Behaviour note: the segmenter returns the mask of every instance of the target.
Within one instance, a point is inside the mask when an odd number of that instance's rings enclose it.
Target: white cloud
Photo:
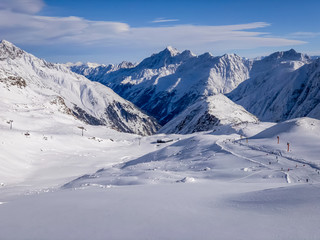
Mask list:
[[[132,41],[132,44],[139,44],[152,47],[171,45],[180,48],[189,48],[193,49],[199,46],[206,46],[207,49],[213,49],[217,48],[221,49],[250,48],[276,46],[288,46],[302,44],[306,42],[283,38],[271,37],[267,33],[251,31],[245,31],[269,26],[269,23],[259,22],[256,23],[242,24],[237,25],[215,26],[178,25],[169,27],[147,28],[132,28],[127,32],[125,32]]]
[[[176,22],[180,20],[178,19],[170,19],[162,18],[158,18],[154,20],[153,19],[152,23],[161,23],[172,22]]]
[[[114,50],[117,48],[122,50],[123,48],[130,49],[160,49],[168,45],[174,46],[180,49],[191,49],[197,51],[206,51],[210,50],[219,51],[225,51],[237,49],[251,49],[259,47],[271,47],[290,46],[304,44],[304,41],[297,40],[293,40],[289,38],[273,37],[268,33],[254,30],[267,27],[271,25],[264,22],[258,22],[243,24],[216,26],[205,26],[176,24],[172,26],[144,27],[131,27],[126,23],[107,21],[92,21],[78,17],[55,17],[39,16],[32,14],[38,11],[43,6],[43,2],[39,0],[15,0],[11,2],[10,0],[0,0],[0,39],[5,39],[11,41],[16,44],[27,46],[44,46],[50,44],[53,46],[77,46],[80,51],[92,48],[97,46]],[[172,21],[175,19],[157,19],[160,21]],[[25,12],[19,9],[24,7]],[[19,8],[18,3],[23,3]]]
[[[118,22],[92,21],[77,17],[54,17],[36,16],[8,11],[2,10],[0,13],[0,37],[16,43],[27,44],[44,44],[67,43],[80,43],[84,44],[93,43],[100,41],[109,40],[113,39],[123,32],[129,30],[129,26],[127,24]]]
[[[44,4],[43,0],[1,0],[0,3],[0,9],[14,12],[26,13],[31,14],[39,12],[42,8],[43,8]]]

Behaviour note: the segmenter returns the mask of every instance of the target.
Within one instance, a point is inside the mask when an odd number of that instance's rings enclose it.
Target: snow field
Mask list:
[[[47,140],[43,140],[40,134],[35,131],[27,138],[19,133],[12,135],[7,125],[2,124],[1,138],[6,135],[5,144],[11,141],[18,142],[22,149],[29,149],[33,155],[33,161],[19,183],[13,183],[1,187],[0,224],[0,239],[174,239],[254,239],[317,239],[320,233],[318,229],[320,209],[318,205],[320,194],[319,177],[309,175],[315,171],[309,164],[299,170],[281,171],[281,167],[296,163],[285,156],[285,149],[277,149],[272,145],[276,138],[270,137],[249,136],[248,143],[240,139],[240,134],[218,135],[212,131],[187,135],[158,135],[142,138],[135,135],[121,134],[104,128],[87,126],[84,138],[74,125],[67,126]],[[248,123],[242,132],[255,133],[266,128],[272,129],[273,124],[252,124],[252,130]],[[296,132],[292,129],[282,132],[282,136],[299,134],[308,124],[303,126],[299,125]],[[156,139],[173,138],[172,142],[159,144]],[[304,178],[307,173],[311,181],[307,184],[298,180]],[[316,151],[313,147],[314,142],[310,141],[304,145],[311,150]],[[317,136],[311,133],[305,135],[315,141]],[[269,164],[277,156],[280,162]],[[266,152],[266,145],[276,153]],[[305,152],[295,151],[287,154],[301,154]],[[18,196],[23,193],[29,196]],[[307,123],[312,120],[304,119]]]
[[[249,184],[206,181],[202,183],[182,184],[166,184],[135,186],[127,186],[105,189],[93,187],[80,190],[66,190],[38,195],[28,196],[0,206],[0,214],[6,218],[0,218],[0,225],[2,230],[0,234],[1,239],[125,239],[234,239],[238,240],[243,239],[307,239],[314,240],[318,238],[320,232],[318,227],[320,209],[318,205],[319,193],[319,185],[307,185],[303,184],[292,186],[285,184]]]

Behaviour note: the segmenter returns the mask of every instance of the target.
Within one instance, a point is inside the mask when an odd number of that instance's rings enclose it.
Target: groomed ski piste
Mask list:
[[[228,126],[218,127],[211,131],[197,133],[186,135],[171,135],[161,134],[145,137],[132,134],[120,133],[102,126],[91,126],[84,124],[70,116],[57,112],[53,115],[49,115],[48,109],[32,109],[30,106],[23,111],[8,110],[7,115],[2,115],[0,123],[0,239],[186,239],[320,239],[320,204],[320,156],[319,143],[320,121],[312,118],[299,118],[280,123],[244,123],[232,128]],[[15,118],[11,130],[9,120]],[[79,126],[83,126],[86,130],[83,134]]]

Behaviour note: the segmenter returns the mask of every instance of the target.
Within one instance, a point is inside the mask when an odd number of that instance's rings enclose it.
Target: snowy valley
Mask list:
[[[0,50],[0,239],[178,239],[319,239],[320,157],[319,61],[292,51],[277,53],[258,61],[248,60],[235,55],[215,57],[208,53],[196,57],[191,51],[180,52],[170,47],[138,64],[123,63],[117,66],[105,65],[67,65],[84,76],[71,72],[65,65],[49,63],[23,51],[7,41],[2,41]]]

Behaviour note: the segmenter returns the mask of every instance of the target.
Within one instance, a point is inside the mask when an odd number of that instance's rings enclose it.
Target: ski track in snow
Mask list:
[[[275,151],[269,151],[260,146],[259,147],[245,143],[247,144],[242,143],[243,139],[238,140],[230,139],[222,140],[216,142],[217,146],[218,145],[224,150],[235,156],[245,159],[251,162],[256,163],[268,169],[269,170],[282,172],[285,176],[287,183],[299,182],[303,180],[308,179],[308,183],[311,179],[315,183],[320,183],[319,178],[310,178],[310,176],[306,174],[293,173],[295,169],[298,169],[297,164],[294,168],[291,163],[298,163],[302,164],[303,168],[306,169],[308,165],[312,171],[316,170],[316,171],[320,170],[320,169],[315,163],[311,163],[303,159],[297,159],[287,156],[283,155],[281,151],[273,150]],[[258,156],[262,156],[266,157],[266,155],[269,159],[264,161],[268,161],[272,164],[267,164],[261,161],[255,160],[251,157],[244,156],[243,153],[248,152],[248,149],[252,151],[257,152]],[[231,181],[235,181],[244,179],[262,172],[263,170],[256,172],[252,174],[239,179],[233,180]],[[280,163],[283,166],[287,166],[287,168],[284,167],[278,168],[279,164],[275,167],[273,167],[275,163]],[[236,145],[240,148],[235,151],[234,149],[235,145]],[[269,158],[273,158],[274,155],[278,162],[274,162],[274,159]],[[280,162],[279,156],[282,158]],[[275,154],[276,151],[279,154]],[[288,171],[284,170],[288,169]]]
[[[307,160],[294,158],[292,157],[283,155],[281,151],[269,151],[265,149],[262,147],[258,147],[249,145],[245,145],[240,142],[237,142],[241,145],[246,146],[251,149],[254,150],[255,150],[269,154],[271,154],[275,155],[280,156],[290,161],[296,162],[302,164],[308,165],[312,168],[316,170],[320,170],[320,166],[319,166],[315,163],[308,162]]]

